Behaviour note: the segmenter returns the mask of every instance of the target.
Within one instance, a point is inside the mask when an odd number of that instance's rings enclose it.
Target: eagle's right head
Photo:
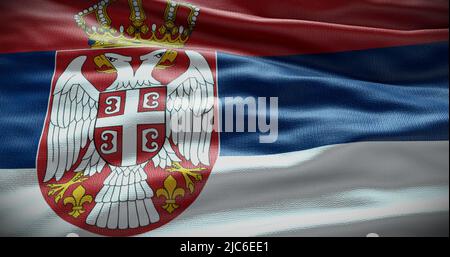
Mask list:
[[[122,69],[126,69],[131,68],[131,64],[130,63],[132,59],[131,57],[113,53],[106,53],[97,56],[94,58],[94,62],[99,69],[96,71],[107,73],[118,72]]]
[[[118,54],[114,53],[105,53],[94,58],[94,62],[99,69],[97,69],[98,72],[109,73],[117,73],[117,78],[108,89],[117,89],[129,87],[133,87],[136,86],[132,82],[134,76],[134,72],[131,63],[132,58],[131,57]]]

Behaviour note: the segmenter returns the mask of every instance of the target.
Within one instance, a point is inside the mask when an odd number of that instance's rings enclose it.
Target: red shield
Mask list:
[[[94,133],[94,140],[97,151],[105,161],[115,166],[127,166],[140,164],[149,160],[158,153],[163,145],[165,137],[165,115],[166,87],[162,86],[154,87],[107,92],[100,93],[97,117]]]
[[[131,58],[130,63],[134,73],[142,64],[140,57],[159,48],[132,48],[99,49],[68,51],[57,51],[56,56],[55,71],[52,82],[47,114],[40,142],[37,160],[38,179],[43,196],[55,213],[68,222],[93,233],[114,236],[124,236],[144,233],[166,224],[182,213],[197,198],[207,181],[218,155],[219,142],[216,122],[212,131],[209,155],[209,164],[195,164],[183,157],[178,147],[166,134],[166,118],[164,114],[167,108],[168,98],[166,85],[177,78],[189,68],[189,58],[183,50],[179,50],[174,65],[162,70],[154,70],[151,76],[161,82],[161,85],[143,88],[131,88],[120,90],[106,90],[117,79],[117,74],[100,72],[94,61],[96,56],[109,53],[119,54]],[[151,202],[159,216],[159,221],[142,226],[138,224],[124,229],[94,226],[87,223],[88,214],[95,212],[96,200],[114,166],[138,165],[142,166],[141,179],[146,177],[145,181],[153,192]],[[98,111],[94,116],[93,131],[85,146],[74,152],[71,147],[79,145],[83,138],[75,137],[68,140],[63,135],[52,145],[48,139],[56,134],[52,127],[52,117],[58,114],[59,109],[54,107],[54,101],[60,100],[55,96],[56,84],[73,61],[81,56],[86,57],[81,70],[82,76],[93,85],[98,92],[95,101],[86,105],[87,108],[97,107]],[[73,163],[69,163],[61,178],[45,179],[49,164],[49,158],[55,158],[55,151],[49,151],[59,143],[63,153],[70,157]],[[189,174],[172,170],[175,166],[160,167],[153,160],[164,145],[166,139],[169,142],[179,160],[178,166],[193,171]],[[207,62],[214,80],[214,118],[218,118],[217,87],[215,52],[199,52]],[[91,168],[91,175],[82,171],[76,174],[77,167],[84,163]],[[85,159],[93,150],[99,154],[91,159]],[[78,99],[73,94],[67,99]],[[67,127],[69,132],[78,128]],[[96,158],[105,162],[94,162]]]

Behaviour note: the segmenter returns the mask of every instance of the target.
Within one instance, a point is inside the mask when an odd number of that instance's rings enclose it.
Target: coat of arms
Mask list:
[[[139,0],[125,1],[129,15],[124,19],[112,6],[120,1],[104,0],[82,11],[74,16],[76,23],[88,36],[91,49],[57,52],[55,68],[47,116],[40,143],[37,165],[39,181],[44,197],[57,214],[67,221],[91,232],[106,235],[134,235],[154,229],[172,220],[193,202],[203,187],[216,160],[218,151],[218,137],[215,120],[217,116],[215,58],[214,53],[182,49],[194,29],[200,10],[193,5],[167,1],[162,24],[152,23],[145,10],[155,6],[146,6]],[[182,11],[186,14],[180,25],[177,18]]]

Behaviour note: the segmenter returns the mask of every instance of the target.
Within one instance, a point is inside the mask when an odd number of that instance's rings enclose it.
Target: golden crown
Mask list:
[[[147,17],[142,4],[142,0],[128,0],[128,5],[130,9],[130,14],[129,19],[131,23],[126,29],[121,24],[118,29],[111,27],[111,19],[108,13],[108,7],[117,0],[103,0],[86,9],[74,16],[76,23],[89,36],[89,45],[94,48],[133,46],[159,46],[179,48],[184,46],[195,26],[200,10],[198,7],[185,3],[180,3],[169,0],[167,3],[164,14],[164,21],[162,25],[158,25],[154,23],[149,27],[147,22]],[[177,15],[177,11],[182,5],[190,10],[187,19],[187,27],[177,26],[175,22]],[[93,26],[86,25],[85,16],[95,13],[98,26],[92,25]]]

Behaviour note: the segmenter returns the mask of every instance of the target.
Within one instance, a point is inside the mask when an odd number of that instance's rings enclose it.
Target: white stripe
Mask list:
[[[269,155],[251,156],[227,156],[219,158],[214,168],[214,173],[222,173],[243,172],[241,171],[249,172],[253,171],[258,172],[269,169],[277,169],[291,167],[296,167],[302,163],[310,160],[322,153],[328,149],[336,147],[336,145],[332,146],[325,146],[307,150],[278,154]]]
[[[449,178],[448,141],[430,142],[390,142],[354,143],[279,155],[240,157],[220,157],[203,191],[195,202],[176,219],[144,236],[243,236],[288,234],[298,235],[305,231],[321,228],[319,235],[339,235],[346,230],[346,235],[363,236],[371,232],[383,235],[383,231],[393,226],[388,221],[395,218],[408,223],[394,231],[394,235],[423,235],[423,229],[437,223],[448,223],[449,197]],[[93,235],[62,220],[48,207],[39,190],[35,169],[21,170],[0,170],[0,235],[61,236],[74,232],[82,236]],[[366,224],[367,233],[360,235],[362,229],[352,232],[352,224]],[[444,216],[443,220],[436,220],[437,214]],[[432,235],[440,234],[437,228]]]
[[[224,210],[202,214],[195,217],[185,217],[168,224],[164,229],[159,229],[144,235],[147,236],[174,236],[179,233],[181,227],[189,228],[181,234],[187,236],[255,236],[267,234],[275,234],[279,232],[350,223],[417,214],[424,214],[445,211],[449,210],[448,199],[448,187],[443,186],[439,187],[428,187],[412,188],[401,190],[360,190],[348,191],[337,194],[325,195],[317,198],[297,200],[291,199],[269,204],[264,204],[231,210]],[[208,230],[204,231],[206,226]]]

